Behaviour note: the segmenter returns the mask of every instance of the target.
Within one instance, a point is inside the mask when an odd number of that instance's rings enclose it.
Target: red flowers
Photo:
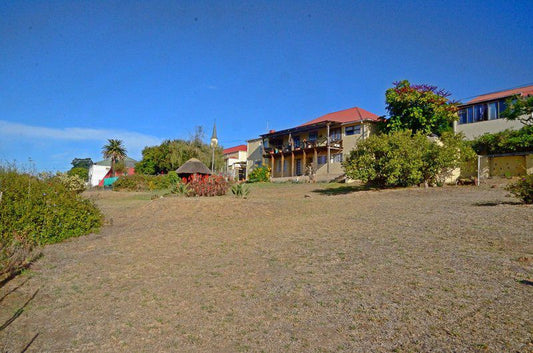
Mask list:
[[[183,178],[184,183],[187,183],[190,191],[190,196],[216,196],[225,195],[226,192],[230,184],[221,176],[213,175],[205,175],[193,174],[187,178]]]

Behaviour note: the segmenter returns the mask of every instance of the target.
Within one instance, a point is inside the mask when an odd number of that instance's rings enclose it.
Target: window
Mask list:
[[[331,158],[331,161],[332,163],[336,162],[338,163],[342,162],[342,153],[336,153],[338,154],[333,154]]]
[[[467,110],[467,119],[468,123],[472,123],[473,121],[473,107],[468,107]]]
[[[318,138],[318,134],[315,130],[315,132],[310,132],[309,135],[309,141],[316,141]]]
[[[501,114],[506,108],[505,98],[500,100],[494,101],[487,103],[478,104],[461,109],[458,114],[459,116],[459,124],[465,124],[482,121],[501,119]]]
[[[318,165],[321,165],[326,164],[327,160],[327,156],[319,156],[318,155],[317,160]]]
[[[276,170],[279,174],[281,171],[281,160],[279,159],[277,160],[276,161]]]
[[[263,146],[264,148],[268,148],[269,146],[269,141],[270,140],[267,139],[263,140]]]
[[[341,129],[334,129],[330,131],[330,140],[334,141],[338,141],[341,140]]]
[[[487,105],[485,104],[479,104],[474,106],[474,120],[475,122],[488,120],[487,119],[488,114],[487,109]]]
[[[466,109],[461,109],[458,114],[459,116],[459,124],[466,124],[467,122],[467,114]]]
[[[345,128],[345,135],[350,136],[350,135],[359,134],[361,133],[361,125],[356,125],[354,126],[349,126]]]
[[[493,120],[498,119],[498,102],[493,102],[488,104],[488,118],[489,120]]]
[[[502,112],[506,110],[507,106],[506,102],[504,101],[506,100],[501,100],[497,103],[499,103],[499,114],[501,115]]]

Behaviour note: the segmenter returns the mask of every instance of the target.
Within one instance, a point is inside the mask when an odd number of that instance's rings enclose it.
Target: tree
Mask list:
[[[516,96],[511,98],[506,101],[507,105],[506,111],[502,112],[501,116],[509,120],[517,120],[521,122],[527,126],[533,126],[533,96],[527,96],[523,97],[519,96]]]
[[[197,158],[206,165],[210,165],[212,156],[212,150],[210,146],[202,141],[204,136],[202,128],[197,127],[194,135],[187,140],[176,139],[174,140],[165,140],[158,146],[145,147],[142,152],[143,157],[141,161],[136,164],[135,168],[137,173],[153,175],[164,173],[177,169],[188,160],[191,158]],[[223,156],[221,147],[215,148],[215,169],[220,169],[223,164]]]
[[[84,168],[88,170],[94,163],[93,162],[91,158],[74,158],[71,163],[73,167],[71,168]]]
[[[394,87],[387,89],[386,94],[386,108],[390,117],[383,125],[383,131],[388,132],[410,129],[413,133],[420,132],[425,135],[434,134],[439,136],[446,131],[451,131],[453,122],[458,119],[457,112],[457,103],[453,102],[448,99],[450,93],[431,85],[412,85],[406,80],[394,83]]]
[[[115,163],[118,161],[123,161],[126,157],[126,150],[123,144],[123,140],[113,139],[108,139],[108,144],[104,145],[102,149],[102,153],[104,158],[111,160],[111,168],[115,177]]]

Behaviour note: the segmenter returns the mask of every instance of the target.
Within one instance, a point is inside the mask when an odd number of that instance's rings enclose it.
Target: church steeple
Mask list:
[[[211,139],[211,146],[216,147],[218,143],[217,133],[216,128],[216,122],[215,120],[213,127],[213,129]]]

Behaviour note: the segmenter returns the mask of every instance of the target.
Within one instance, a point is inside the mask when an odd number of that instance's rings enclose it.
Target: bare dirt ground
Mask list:
[[[360,191],[352,187],[331,188],[323,184],[254,186],[248,200],[223,197],[198,199],[173,197],[150,201],[150,194],[105,192],[89,193],[113,221],[98,233],[44,248],[44,255],[31,270],[0,288],[0,325],[0,352],[31,352],[337,352],[472,352],[533,352],[533,207],[515,204],[500,187],[454,187],[373,191]]]

